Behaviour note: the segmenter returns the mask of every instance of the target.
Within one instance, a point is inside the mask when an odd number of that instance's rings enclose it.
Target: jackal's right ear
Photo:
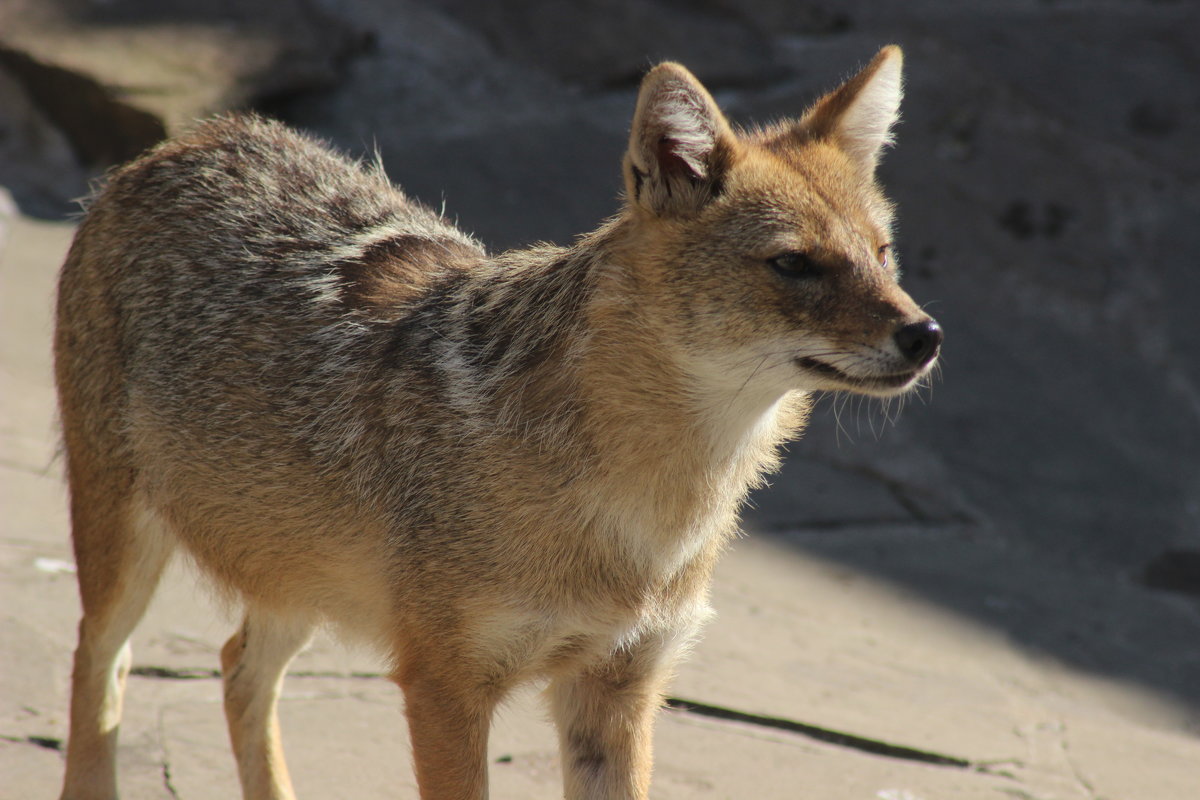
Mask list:
[[[721,191],[723,179],[733,159],[735,138],[730,126],[709,93],[690,72],[679,64],[667,62],[654,67],[643,79],[633,120],[629,146],[624,161],[624,177],[629,203],[659,215],[675,216],[693,213]]]

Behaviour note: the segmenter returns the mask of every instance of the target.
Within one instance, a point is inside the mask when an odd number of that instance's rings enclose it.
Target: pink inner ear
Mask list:
[[[678,140],[665,136],[660,138],[657,144],[655,156],[663,176],[676,175],[683,175],[696,180],[704,178],[686,159],[677,154],[682,144]]]

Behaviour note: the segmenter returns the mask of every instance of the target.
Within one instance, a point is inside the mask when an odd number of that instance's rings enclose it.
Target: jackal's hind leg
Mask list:
[[[77,481],[72,484],[72,525],[78,579],[83,610],[73,668],[67,760],[62,795],[63,800],[111,800],[117,796],[116,750],[125,686],[132,656],[128,639],[147,608],[173,547],[173,540],[157,516],[131,503],[125,486],[95,485]]]
[[[311,618],[285,616],[250,608],[246,614],[242,627],[223,647],[221,657],[224,686],[224,706],[244,797],[248,800],[294,800],[294,795],[282,748],[277,715],[277,704],[287,666],[311,638],[316,625]]]

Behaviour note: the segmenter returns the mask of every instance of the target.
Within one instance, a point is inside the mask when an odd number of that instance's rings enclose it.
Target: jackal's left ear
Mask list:
[[[902,51],[898,46],[890,45],[882,49],[864,69],[837,89],[821,98],[801,119],[799,126],[806,138],[825,138],[831,140],[869,171],[874,171],[883,149],[892,142],[892,127],[899,118],[899,108],[902,95]]]
[[[680,65],[668,62],[656,66],[643,79],[633,120],[629,146],[624,161],[624,176],[629,203],[660,215],[676,216],[693,213],[721,191],[723,179],[733,160],[735,137],[728,123],[709,93],[689,71]]]

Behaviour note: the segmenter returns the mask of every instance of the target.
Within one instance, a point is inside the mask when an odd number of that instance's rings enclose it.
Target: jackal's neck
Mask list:
[[[757,386],[728,386],[728,379],[718,380],[685,356],[678,343],[687,333],[683,323],[655,304],[639,277],[638,253],[618,220],[583,242],[590,250],[591,284],[582,331],[587,341],[578,366],[578,391],[585,409],[586,435],[600,449],[617,493],[646,496],[662,506],[669,517],[672,504],[678,508],[680,525],[697,512],[730,513],[765,471],[775,468],[779,443],[797,434],[808,409],[808,397]]]

